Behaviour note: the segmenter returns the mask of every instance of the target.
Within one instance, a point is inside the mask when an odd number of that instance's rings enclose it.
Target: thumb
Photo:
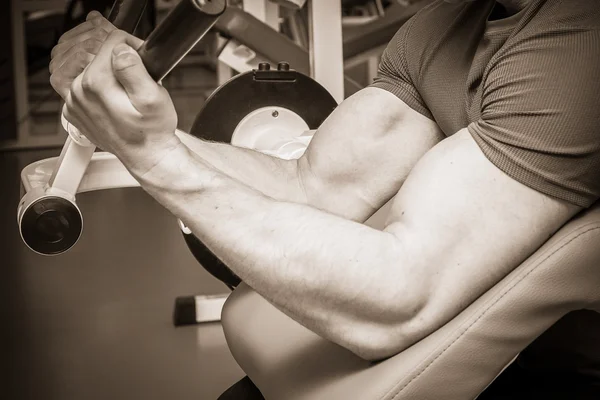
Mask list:
[[[153,90],[156,84],[150,76],[145,68],[139,55],[134,49],[125,43],[117,44],[113,49],[112,60],[113,71],[117,80],[123,87],[131,99],[142,96],[150,90]]]

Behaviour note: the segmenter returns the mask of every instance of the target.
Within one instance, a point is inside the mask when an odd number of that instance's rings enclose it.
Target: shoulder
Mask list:
[[[511,177],[543,193],[586,207],[600,197],[600,180],[597,175],[600,168],[600,142],[597,137],[600,124],[600,69],[598,65],[600,58],[600,30],[573,26],[560,25],[555,22],[544,29],[521,31],[494,61],[484,79],[481,103],[481,118],[470,125],[469,130],[487,158]]]
[[[495,101],[506,96],[518,95],[520,100],[535,100],[539,105],[558,100],[561,105],[572,110],[580,104],[598,103],[598,90],[600,90],[600,69],[598,65],[600,58],[600,29],[583,26],[586,22],[571,20],[571,25],[564,25],[551,18],[536,22],[515,34],[491,60],[484,78],[484,92],[483,107],[495,104]]]
[[[543,11],[548,14],[549,19],[553,25],[565,27],[596,30],[600,29],[600,4],[595,0],[547,0],[544,5]]]

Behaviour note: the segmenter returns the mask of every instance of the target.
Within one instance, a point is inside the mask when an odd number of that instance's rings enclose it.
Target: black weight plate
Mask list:
[[[213,141],[229,143],[235,129],[241,120],[250,113],[260,108],[272,106],[282,107],[294,112],[304,120],[310,129],[317,129],[321,124],[337,106],[336,101],[325,88],[309,77],[293,70],[285,71],[258,71],[254,70],[238,75],[230,80],[219,88],[209,97],[197,116],[189,134],[200,138]]]

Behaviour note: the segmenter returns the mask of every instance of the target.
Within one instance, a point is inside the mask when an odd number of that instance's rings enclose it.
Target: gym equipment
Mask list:
[[[243,72],[256,68],[261,61],[275,63],[281,60],[286,60],[298,71],[309,76],[311,70],[309,52],[284,35],[279,33],[263,22],[246,12],[238,8],[228,8],[215,25],[215,30],[230,40],[221,52],[219,59],[238,71]],[[421,9],[434,0],[423,0],[407,7],[397,4],[389,7],[385,15],[369,23],[354,27],[344,29],[343,42],[343,55],[346,62],[355,65],[374,53],[380,54],[399,28],[403,24]],[[345,98],[363,88],[348,77],[344,77]]]
[[[212,322],[216,322],[220,321],[222,308],[229,294],[221,294],[219,295],[208,295],[186,296],[181,296],[176,298],[173,316],[173,324],[176,326],[191,325],[199,323]]]
[[[307,0],[270,0],[284,7],[294,9],[298,9],[302,8],[305,4]]]
[[[52,186],[58,187],[50,182],[48,190],[28,191],[29,197],[24,197],[21,201],[18,212],[18,219],[21,235],[25,243],[35,251],[51,254],[59,252],[61,248],[70,248],[79,238],[82,228],[82,218],[78,208],[70,198],[60,195],[50,195]],[[118,28],[128,32],[133,32],[146,7],[146,0],[141,0],[125,2],[121,0],[115,2],[107,18]],[[81,146],[85,153],[93,153],[95,149],[91,146]],[[66,155],[66,151],[70,143],[68,139],[62,154]]]
[[[92,168],[97,174],[99,169],[103,171],[123,172],[124,169],[116,159],[108,154],[94,153],[95,147],[71,125],[62,115],[62,122],[69,135],[55,167],[51,169],[52,159],[35,163],[25,168],[22,173],[22,182],[26,193],[19,204],[17,218],[22,239],[33,251],[46,255],[60,254],[73,246],[82,234],[83,219],[75,200],[75,194],[86,190],[85,180],[90,178],[90,173],[85,175],[88,166],[102,164],[102,168]],[[150,35],[138,51],[151,76],[159,82],[208,31],[225,9],[225,0],[182,0]],[[117,27],[132,32],[137,24],[146,4],[146,0],[118,0],[114,5],[109,17]],[[125,183],[125,186],[138,186],[127,172],[120,182],[118,178],[103,176],[104,181],[94,180],[92,185],[86,188],[93,190],[110,187],[123,187],[118,183]]]

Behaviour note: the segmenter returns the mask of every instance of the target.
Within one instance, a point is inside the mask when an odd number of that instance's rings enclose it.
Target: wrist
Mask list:
[[[144,168],[138,168],[133,174],[135,179],[141,184],[143,188],[151,193],[159,192],[162,193],[196,194],[209,188],[219,186],[222,182],[221,175],[203,161],[182,142],[179,139],[174,146],[165,149],[160,153],[160,157],[156,157],[151,164],[147,164]]]
[[[119,152],[118,157],[134,177],[138,180],[142,178],[162,163],[174,152],[182,152],[181,147],[185,147],[176,135],[172,134],[169,138],[161,141],[150,141],[146,140],[142,143],[138,144],[130,144],[123,147],[122,151]]]

